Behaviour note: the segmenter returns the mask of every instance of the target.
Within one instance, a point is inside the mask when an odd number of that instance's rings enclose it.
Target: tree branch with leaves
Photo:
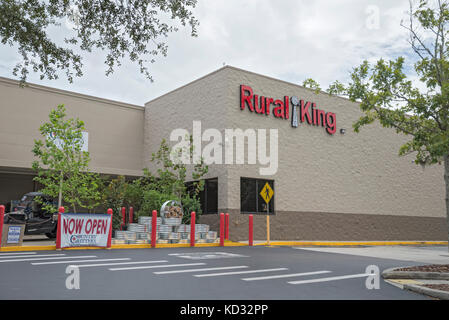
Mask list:
[[[419,80],[426,88],[425,92],[417,88],[406,73],[405,59],[401,57],[387,61],[381,59],[374,64],[369,64],[367,60],[352,70],[349,83],[345,84],[337,81],[331,84],[326,91],[328,94],[343,96],[354,102],[359,103],[363,116],[353,124],[354,131],[359,132],[362,127],[377,121],[384,127],[393,128],[398,133],[406,135],[410,140],[399,148],[399,155],[416,154],[415,163],[423,165],[428,165],[444,163],[444,176],[446,187],[446,211],[449,236],[449,81],[449,49],[448,42],[449,6],[448,1],[439,0],[435,1],[419,0],[415,5],[410,1],[409,23],[400,22],[409,32],[409,42],[413,52],[417,57],[417,61],[414,65],[414,71]],[[306,79],[303,85],[317,92],[322,92],[319,84],[312,79]]]
[[[88,165],[90,160],[90,156],[88,152],[82,150],[84,142],[83,138],[84,122],[78,119],[65,119],[66,115],[66,110],[64,105],[59,105],[56,109],[52,110],[49,115],[49,122],[43,124],[39,130],[44,139],[34,141],[33,154],[39,159],[32,162],[32,168],[37,172],[37,176],[33,179],[44,186],[40,191],[47,195],[58,199],[58,207],[62,206],[63,202],[67,203],[74,213],[80,208],[85,208],[91,211],[101,203],[100,187],[102,182],[98,174],[89,172]],[[49,210],[57,210],[57,208],[46,208]]]
[[[113,73],[115,68],[120,65],[125,57],[138,64],[141,73],[152,80],[147,64],[153,63],[158,55],[166,56],[168,48],[166,40],[169,34],[178,31],[178,25],[190,27],[192,36],[197,36],[198,22],[193,15],[191,9],[195,7],[197,0],[51,0],[47,1],[31,0],[5,0],[0,2],[0,38],[3,45],[16,46],[22,60],[13,68],[13,74],[25,81],[30,71],[39,73],[41,79],[59,79],[59,71],[64,71],[69,82],[73,82],[73,77],[81,77],[83,68],[82,57],[79,51],[90,52],[97,50],[105,51],[106,76]],[[68,30],[63,30],[64,21],[71,21],[73,25],[72,35],[65,37],[63,44],[59,44],[49,35],[49,30],[55,28],[65,34],[69,34]]]

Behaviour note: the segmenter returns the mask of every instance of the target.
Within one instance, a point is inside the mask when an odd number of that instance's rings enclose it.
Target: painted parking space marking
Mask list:
[[[35,265],[40,265],[59,264],[68,264],[73,263],[88,262],[92,262],[111,261],[118,261],[131,260],[131,258],[112,258],[110,259],[98,259],[80,260],[64,261],[60,261],[40,262],[34,262],[30,264]]]
[[[170,256],[174,256],[182,258],[195,260],[206,259],[212,259],[227,258],[248,257],[250,257],[249,256],[238,254],[222,252],[195,252],[193,253],[179,253],[167,254]]]
[[[8,252],[6,253],[0,253],[0,257],[11,255],[32,255],[37,253],[35,252]]]
[[[333,271],[321,270],[323,271],[319,271],[300,273],[286,274],[269,276],[257,277],[247,278],[243,278],[240,280],[249,281],[255,281],[262,280],[275,279],[291,277],[303,276],[314,275],[319,274],[330,273]]]
[[[1,256],[0,259],[13,259],[15,258],[20,259],[31,258],[44,257],[61,256],[65,256],[65,254],[44,254],[42,255],[23,255],[5,256]]]
[[[50,260],[55,259],[53,260],[62,259],[71,259],[90,258],[94,258],[98,257],[94,255],[86,256],[76,256],[56,257],[55,256],[57,255],[53,255],[54,257],[50,257],[38,258],[32,258],[20,259],[4,260],[0,260],[0,263],[9,262],[16,262],[31,261],[46,260]],[[65,254],[60,254],[63,255]]]
[[[364,273],[366,274],[357,274],[341,276],[331,277],[314,279],[297,281],[293,281],[287,282],[290,284],[301,284],[314,283],[321,282],[334,281],[346,279],[357,278],[372,276],[372,274],[368,274]]]
[[[254,273],[265,272],[284,271],[289,269],[287,268],[274,268],[272,269],[261,269],[257,270],[241,271],[230,272],[220,273],[204,274],[196,275],[193,276],[197,277],[206,277],[223,276],[230,275],[243,274]]]
[[[109,268],[110,271],[114,271],[131,270],[145,269],[158,268],[175,267],[186,266],[190,266],[205,265],[205,263],[191,263],[189,264],[178,264],[164,265],[146,266],[131,267],[117,268]]]
[[[94,264],[78,265],[74,265],[72,266],[81,267],[95,267],[104,266],[121,265],[140,264],[162,263],[168,262],[167,260],[153,260],[149,261],[143,261],[129,262],[111,263]]]
[[[230,266],[226,267],[219,267],[205,268],[195,269],[175,270],[166,271],[152,272],[155,274],[166,274],[181,273],[196,272],[205,271],[222,270],[231,269],[248,268],[248,266]]]

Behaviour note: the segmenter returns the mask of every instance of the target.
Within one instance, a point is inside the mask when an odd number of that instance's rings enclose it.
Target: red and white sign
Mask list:
[[[108,214],[85,214],[61,213],[60,218],[58,231],[60,234],[60,248],[69,247],[89,246],[100,247],[106,247],[110,246],[110,242],[112,215]]]
[[[317,108],[316,103],[309,101],[302,100],[295,96],[290,97],[288,96],[278,99],[257,95],[250,86],[244,85],[240,85],[240,109],[244,110],[247,105],[249,111],[256,114],[268,116],[270,115],[270,107],[272,107],[272,113],[275,118],[288,120],[291,113],[291,126],[297,128],[300,123],[306,123],[313,126],[323,126],[328,134],[333,135],[336,131],[336,114],[332,112],[327,112],[321,109]]]

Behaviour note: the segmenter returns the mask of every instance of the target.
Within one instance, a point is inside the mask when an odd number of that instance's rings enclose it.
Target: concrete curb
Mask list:
[[[394,270],[400,267],[394,267],[396,268],[391,268],[387,269],[382,272],[382,277],[385,279],[417,279],[438,280],[449,280],[449,273],[428,272],[406,271],[396,271]]]
[[[270,246],[328,246],[332,247],[349,246],[377,246],[400,245],[448,245],[448,241],[358,241],[360,242],[342,241],[339,242],[335,241],[270,241]],[[56,245],[45,245],[41,246],[35,245],[37,246],[22,246],[0,247],[0,252],[25,251],[56,250]],[[116,245],[112,244],[111,249],[134,249],[151,248],[151,245],[147,244],[136,244]],[[156,248],[171,248],[190,247],[190,244],[157,244]],[[248,242],[234,242],[226,239],[224,246],[248,246]],[[105,250],[105,248],[89,247],[74,247],[63,249],[66,250],[97,250],[101,249]],[[195,247],[219,247],[219,243],[209,243],[207,244],[195,244]],[[268,246],[267,242],[261,242],[259,243],[254,243],[254,246]]]
[[[412,291],[418,293],[426,295],[443,300],[449,300],[449,292],[447,291],[438,290],[429,288],[423,286],[410,284],[404,284],[403,287],[406,290]]]
[[[100,250],[123,249],[150,249],[152,248],[150,244],[124,244],[116,245],[112,244],[110,249],[106,248],[98,247],[75,247],[60,249],[61,250]],[[30,251],[57,250],[55,244],[50,246],[33,246],[1,247],[0,252],[11,252]],[[162,248],[175,248],[190,247],[190,244],[157,244],[155,249]],[[194,247],[218,247],[221,245],[218,243],[197,243]],[[224,246],[227,247],[244,246],[248,245],[229,241],[225,241]]]

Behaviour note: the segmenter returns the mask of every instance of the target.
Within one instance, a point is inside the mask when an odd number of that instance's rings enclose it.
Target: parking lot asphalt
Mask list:
[[[428,299],[427,297],[399,289],[383,281],[380,276],[378,289],[367,289],[367,282],[376,278],[368,277],[367,266],[373,266],[381,271],[391,267],[420,264],[419,262],[310,250],[288,247],[229,247],[111,250],[41,251],[31,252],[0,252],[0,299],[49,299],[53,300],[92,299],[106,300],[113,299],[188,300],[344,300],[389,300]],[[66,283],[73,274],[73,268],[66,268],[75,265],[79,271],[79,288],[68,289]]]

